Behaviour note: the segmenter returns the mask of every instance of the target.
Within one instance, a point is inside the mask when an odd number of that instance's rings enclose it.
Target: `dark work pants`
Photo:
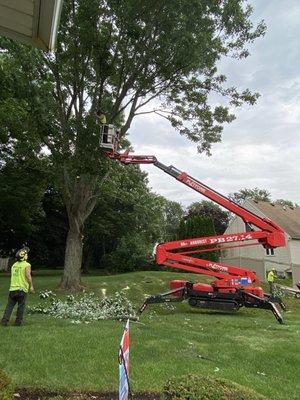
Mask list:
[[[25,309],[26,297],[26,293],[20,290],[15,290],[17,291],[10,291],[9,293],[7,305],[2,319],[2,324],[6,324],[9,320],[16,303],[18,304],[16,316],[15,324],[21,324],[22,322]]]

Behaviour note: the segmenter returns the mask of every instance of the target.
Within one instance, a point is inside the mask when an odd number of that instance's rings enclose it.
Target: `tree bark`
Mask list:
[[[64,270],[60,286],[63,289],[71,290],[76,291],[82,289],[80,277],[80,273],[82,261],[82,248],[83,250],[82,236],[80,231],[71,225],[67,237],[66,245],[65,256]]]

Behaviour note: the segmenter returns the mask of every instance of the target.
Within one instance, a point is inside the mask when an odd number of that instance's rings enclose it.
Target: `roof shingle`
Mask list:
[[[276,204],[272,204],[267,202],[260,201],[256,202],[252,201],[250,202],[268,218],[273,221],[283,229],[290,236],[295,239],[300,239],[300,207],[293,208]]]

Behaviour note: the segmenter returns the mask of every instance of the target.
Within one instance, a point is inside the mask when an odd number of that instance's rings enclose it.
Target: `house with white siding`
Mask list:
[[[274,249],[266,249],[261,245],[227,249],[222,251],[221,261],[224,263],[247,268],[256,272],[262,280],[266,280],[266,274],[271,268],[275,268],[278,273],[287,275],[291,274],[293,279],[293,284],[300,282],[300,207],[295,208],[267,202],[249,200],[245,200],[243,207],[263,218],[267,218],[275,222],[285,232],[286,242],[286,246]],[[226,234],[244,232],[246,231],[245,225],[242,219],[236,216],[230,222],[228,227],[225,232]]]
[[[0,0],[0,35],[6,36],[12,39],[26,43],[28,43],[45,51],[53,51],[55,46],[63,0]]]

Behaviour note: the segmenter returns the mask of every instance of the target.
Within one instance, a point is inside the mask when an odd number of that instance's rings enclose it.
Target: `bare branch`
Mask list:
[[[139,93],[137,92],[134,99],[133,99],[130,111],[127,119],[124,125],[121,130],[121,136],[125,135],[125,134],[130,127],[132,121],[135,115],[136,108],[139,97]]]
[[[154,113],[159,113],[157,112],[171,114],[175,115],[174,114],[172,111],[158,109],[154,109],[150,111],[138,112],[140,113],[135,113],[136,116],[139,115]]]
[[[164,115],[159,112],[156,112],[156,114],[166,119],[167,120],[169,120],[168,117]]]
[[[51,151],[53,154],[55,151],[55,147],[50,141],[47,136],[43,136],[42,139],[43,142]]]

